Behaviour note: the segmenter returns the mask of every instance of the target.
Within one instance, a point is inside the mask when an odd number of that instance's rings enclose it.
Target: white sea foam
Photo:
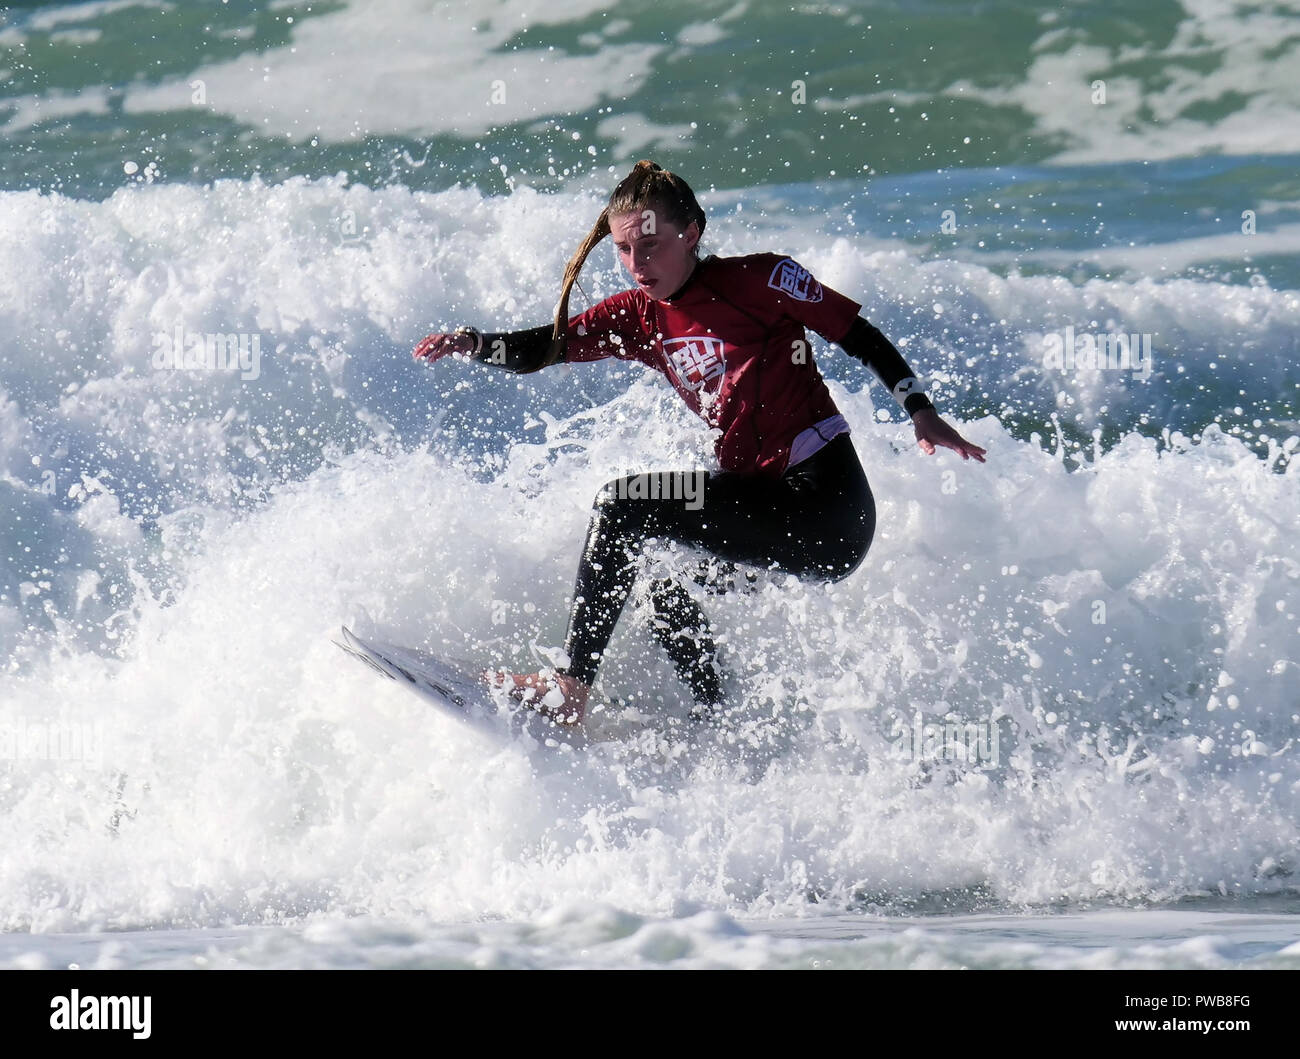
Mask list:
[[[99,761],[13,756],[0,795],[0,927],[45,931],[277,922],[304,914],[533,919],[570,903],[602,901],[638,917],[678,916],[683,905],[753,915],[974,893],[995,903],[1276,892],[1294,870],[1300,805],[1296,468],[1275,441],[1271,467],[1236,439],[1211,429],[1198,441],[1129,436],[1078,470],[984,416],[960,428],[991,451],[986,466],[919,454],[903,425],[879,423],[861,377],[830,371],[839,353],[819,353],[880,505],[878,538],[861,570],[828,590],[770,577],[756,596],[704,597],[735,679],[737,746],[604,751],[551,764],[484,747],[330,645],[331,633],[363,610],[399,639],[523,666],[561,642],[577,556],[596,489],[629,467],[690,466],[707,456],[707,436],[661,380],[589,365],[519,379],[451,361],[416,372],[408,350],[426,330],[459,324],[530,326],[549,318],[563,261],[594,213],[595,199],[519,191],[505,199],[299,181],[131,188],[97,204],[27,193],[0,194],[0,320],[4,354],[0,438],[6,564],[0,632],[9,661],[0,724],[37,720],[101,725]],[[1039,386],[1121,406],[1125,383],[1048,379],[1019,343],[1069,321],[1150,320],[1162,336],[1197,336],[1184,363],[1199,379],[1237,354],[1281,375],[1300,311],[1296,292],[1206,283],[1025,278],[795,233],[779,247],[734,221],[709,227],[716,251],[786,250],[863,303],[923,371],[939,366],[989,392],[988,405],[1036,399]],[[995,771],[889,758],[890,709],[1000,724],[1004,757]],[[190,331],[262,334],[262,373],[153,371],[149,337],[181,325]],[[602,676],[610,692],[658,690],[665,715],[681,716],[686,702],[636,603],[627,610]],[[440,423],[470,407],[485,431],[509,422],[517,444],[502,456],[449,448]],[[587,287],[597,296],[619,283],[602,249]],[[688,926],[686,943],[710,947],[713,927]],[[618,958],[656,959],[648,920],[644,946]]]

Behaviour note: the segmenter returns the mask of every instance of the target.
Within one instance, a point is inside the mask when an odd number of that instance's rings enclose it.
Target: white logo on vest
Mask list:
[[[725,374],[722,340],[716,338],[691,336],[683,338],[664,339],[663,346],[666,362],[674,377],[683,388],[694,391],[700,391],[707,382]]]
[[[820,283],[813,278],[810,272],[788,257],[777,264],[768,282],[768,287],[782,292],[797,300],[807,302],[820,302],[823,298],[823,289]]]

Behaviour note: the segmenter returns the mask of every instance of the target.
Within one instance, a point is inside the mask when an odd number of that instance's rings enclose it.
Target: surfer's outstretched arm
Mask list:
[[[919,446],[928,455],[934,454],[937,445],[953,449],[965,459],[973,458],[983,463],[986,450],[968,441],[940,417],[903,356],[882,332],[863,318],[859,316],[838,344],[849,354],[871,368],[911,417]]]
[[[413,353],[415,359],[432,363],[444,356],[451,355],[495,366],[514,373],[528,373],[536,371],[545,365],[551,349],[553,330],[549,324],[521,331],[484,333],[472,328],[463,328],[453,333],[437,333],[429,335],[418,344]]]

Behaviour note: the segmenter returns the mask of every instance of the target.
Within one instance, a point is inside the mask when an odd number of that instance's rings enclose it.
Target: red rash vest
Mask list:
[[[845,338],[862,305],[818,282],[811,273],[789,257],[765,253],[725,258],[711,256],[699,262],[683,288],[669,301],[657,301],[635,288],[615,294],[568,322],[566,362],[592,361],[609,357],[639,361],[664,374],[693,411],[720,433],[715,442],[716,457],[723,470],[781,476],[787,467],[791,443],[800,432],[839,412],[812,357],[805,326],[833,343]]]

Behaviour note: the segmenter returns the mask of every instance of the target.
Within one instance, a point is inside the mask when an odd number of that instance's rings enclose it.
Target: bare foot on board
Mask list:
[[[550,670],[529,674],[507,674],[500,671],[484,671],[482,675],[489,685],[496,688],[507,687],[509,695],[557,723],[575,725],[583,721],[587,702],[591,689],[576,678]]]

